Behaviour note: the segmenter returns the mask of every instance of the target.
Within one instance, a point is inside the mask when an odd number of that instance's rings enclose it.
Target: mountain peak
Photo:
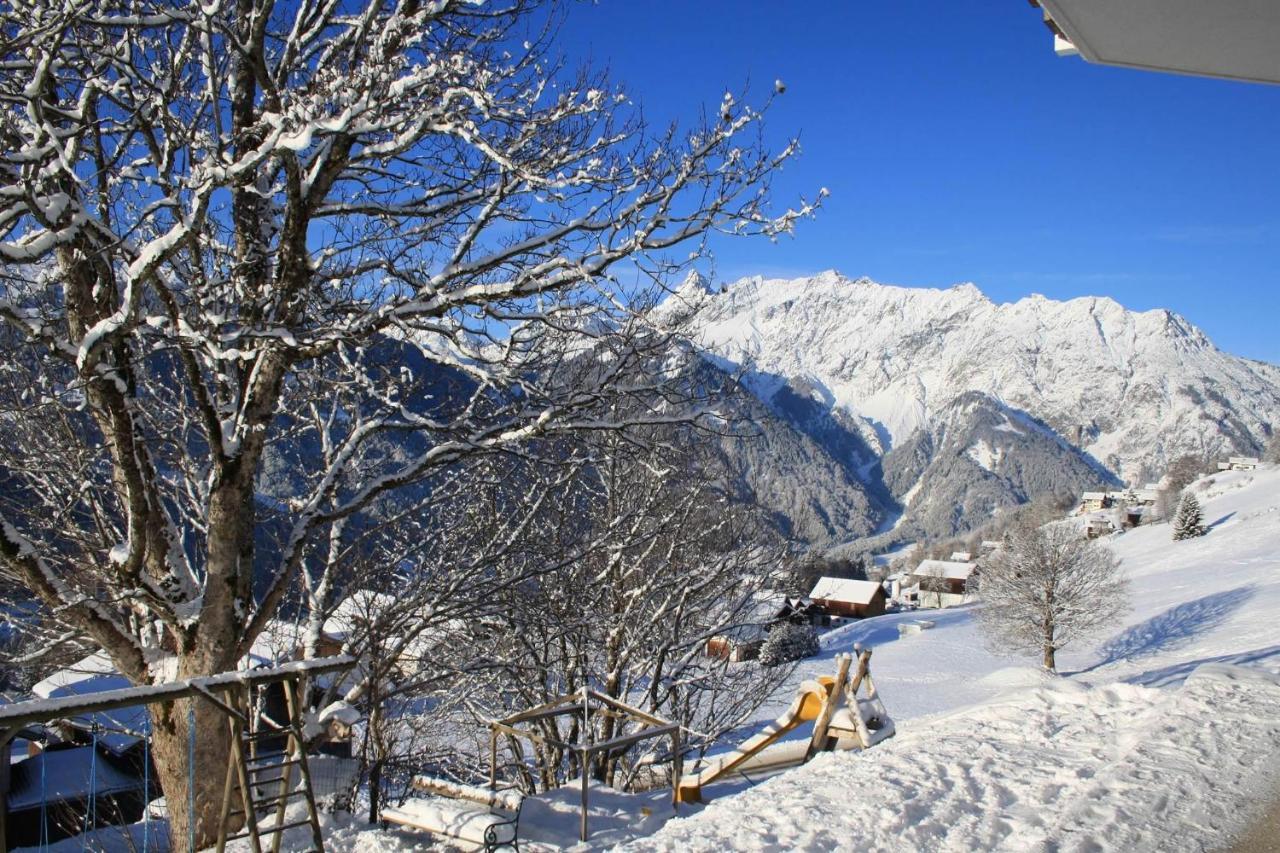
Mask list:
[[[1106,296],[1057,301],[1038,293],[1011,303],[993,304],[974,283],[964,282],[944,290],[883,285],[830,270],[799,280],[744,278],[721,293],[708,293],[691,316],[695,337],[719,357],[783,379],[803,379],[828,389],[831,405],[863,425],[867,443],[884,451],[900,443],[965,392],[981,392],[1032,415],[1127,481],[1184,453],[1257,452],[1268,425],[1280,422],[1280,369],[1221,354],[1193,324],[1166,310],[1134,312]]]

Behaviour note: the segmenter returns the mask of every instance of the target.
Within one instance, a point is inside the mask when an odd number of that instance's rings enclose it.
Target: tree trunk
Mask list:
[[[1050,642],[1045,642],[1043,650],[1043,666],[1047,671],[1056,673],[1056,662],[1055,657],[1056,651],[1054,645]]]
[[[191,830],[191,798],[194,794],[195,818],[195,850],[216,843],[226,769],[230,748],[230,734],[226,716],[209,702],[194,698],[152,706],[153,719],[151,753],[158,779],[166,799],[170,820],[171,850],[186,850],[190,848]],[[193,756],[188,725],[191,704],[194,703],[196,735]]]

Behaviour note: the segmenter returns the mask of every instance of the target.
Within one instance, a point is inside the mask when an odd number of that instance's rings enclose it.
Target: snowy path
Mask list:
[[[1239,830],[1246,819],[1223,805],[1246,798],[1280,772],[1262,745],[1280,743],[1280,679],[1239,668],[1204,668],[1174,691],[1121,684],[1087,688],[1065,680],[966,711],[933,718],[866,754],[831,754],[734,797],[713,802],[700,814],[671,821],[657,834],[629,845],[626,850],[1016,850],[1202,850]]]

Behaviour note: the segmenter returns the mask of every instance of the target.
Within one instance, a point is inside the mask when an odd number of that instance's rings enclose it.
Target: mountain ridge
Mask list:
[[[1036,496],[1038,488],[1063,489],[1158,479],[1169,462],[1188,452],[1205,457],[1260,453],[1280,418],[1280,366],[1227,354],[1187,318],[1165,308],[1133,311],[1105,295],[1057,301],[1036,293],[1013,302],[995,303],[971,282],[944,289],[901,287],[829,271],[801,279],[744,278],[720,287],[693,275],[655,310],[660,322],[681,326],[714,364],[743,374],[744,385],[792,426],[813,436],[812,423],[825,424],[828,445],[888,514],[910,488],[883,480],[898,450],[932,431],[963,395],[979,394],[984,414],[943,442],[937,433],[927,444],[948,456],[910,469],[956,470],[949,457],[998,450],[1035,453],[1037,460],[1003,465],[1004,475],[980,466],[960,466],[979,480],[1003,479],[999,489],[986,482],[981,515]],[[1058,452],[1047,438],[1001,436],[990,427],[1001,411],[1024,415],[1061,440]],[[925,524],[924,534],[948,535],[982,520],[964,514],[952,524]],[[932,482],[929,492],[956,492]],[[832,424],[851,435],[832,438]]]

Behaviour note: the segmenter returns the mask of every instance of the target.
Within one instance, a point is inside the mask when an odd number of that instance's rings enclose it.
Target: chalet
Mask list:
[[[1087,539],[1094,539],[1117,532],[1113,513],[1105,512],[1091,513],[1086,519],[1085,526],[1085,534]]]
[[[775,622],[785,622],[801,625],[810,625],[814,623],[814,616],[822,616],[821,607],[808,597],[788,597],[776,617]]]
[[[81,746],[69,744],[52,745],[33,756],[6,765],[9,775],[4,801],[6,812],[6,843],[12,847],[41,846],[42,818],[46,842],[55,842],[81,834],[90,819],[94,827],[135,822],[141,819],[147,802],[160,794],[154,771],[150,775],[150,791],[147,786],[141,755],[119,756],[99,742]]]
[[[959,562],[970,562],[973,560],[973,556],[970,552],[964,551],[959,551],[955,552],[952,552],[948,558],[948,561]]]
[[[1245,471],[1254,470],[1260,465],[1260,459],[1253,457],[1229,457],[1227,461],[1218,463],[1217,467],[1219,471],[1226,471],[1241,470]]]
[[[1098,511],[1109,508],[1112,504],[1111,492],[1084,492],[1081,497],[1080,508],[1080,513],[1089,513]]]
[[[1160,489],[1158,484],[1147,484],[1141,488],[1131,488],[1099,492],[1083,492],[1077,514],[1086,515],[1123,506],[1127,511],[1154,506],[1158,501]],[[1135,517],[1132,527],[1141,520],[1141,513],[1132,513]]]
[[[1002,548],[1002,542],[998,540],[982,540],[980,544],[980,553],[983,557]]]
[[[904,591],[906,598],[922,606],[944,608],[959,605],[972,599],[969,586],[977,565],[972,562],[924,560],[913,572]]]
[[[820,625],[839,624],[846,620],[863,618],[884,614],[886,607],[887,597],[881,584],[874,581],[845,579],[822,576],[808,596],[821,609]]]
[[[731,617],[731,623],[707,640],[705,653],[709,657],[735,662],[747,661],[757,658],[770,629],[784,618],[784,614],[790,612],[790,600],[775,593],[757,592]]]

